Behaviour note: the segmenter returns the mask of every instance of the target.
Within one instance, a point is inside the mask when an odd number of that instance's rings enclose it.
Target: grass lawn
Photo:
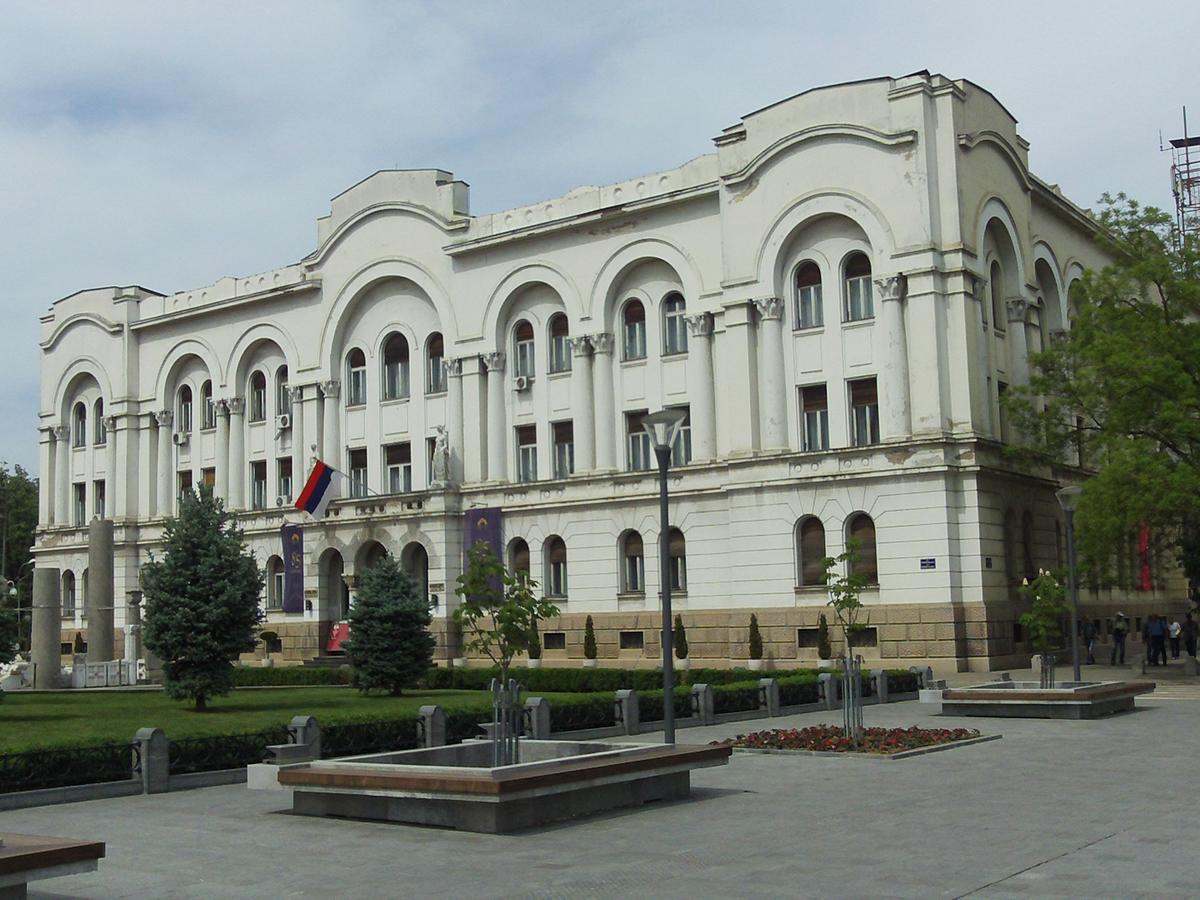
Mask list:
[[[169,738],[206,736],[252,732],[288,724],[295,714],[315,715],[321,724],[376,718],[403,718],[416,715],[421,705],[437,704],[449,711],[490,710],[490,694],[482,691],[440,690],[406,692],[402,697],[364,696],[354,689],[342,687],[245,688],[210,701],[206,712],[196,712],[185,702],[171,700],[160,691],[118,691],[43,693],[7,693],[0,705],[0,753],[54,746],[75,746],[131,740],[138,728],[150,726],[162,728]],[[543,693],[550,701],[580,695]]]

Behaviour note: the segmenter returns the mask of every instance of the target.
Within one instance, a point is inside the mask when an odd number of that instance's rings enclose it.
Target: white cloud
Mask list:
[[[37,317],[59,296],[93,285],[137,283],[168,292],[293,261],[312,249],[316,217],[327,212],[329,198],[378,168],[440,166],[471,182],[475,210],[489,211],[554,196],[580,183],[602,183],[673,166],[711,149],[710,138],[742,114],[815,85],[922,69],[970,79],[991,90],[1020,121],[1037,172],[1086,205],[1107,189],[1125,189],[1154,204],[1169,203],[1166,160],[1157,153],[1157,129],[1173,132],[1195,81],[1190,38],[1200,24],[1200,8],[1163,4],[1032,3],[932,5],[660,2],[655,4],[509,3],[108,3],[9,4],[0,36],[0,147],[5,285],[0,294],[0,314],[8,327],[0,367],[0,456],[33,467],[36,455]]]

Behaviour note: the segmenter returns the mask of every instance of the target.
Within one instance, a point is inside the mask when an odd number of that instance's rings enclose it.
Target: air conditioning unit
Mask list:
[[[187,446],[189,439],[189,434],[185,432],[175,432],[172,436],[172,443],[179,447]]]
[[[276,507],[282,507],[289,504],[290,500],[286,497],[281,495],[276,497],[275,502]]]
[[[518,392],[523,392],[529,390],[532,384],[533,380],[531,377],[523,375],[517,375],[514,380],[514,389]]]
[[[277,430],[282,431],[290,429],[291,425],[291,419],[290,414],[283,414],[277,415],[276,422]]]

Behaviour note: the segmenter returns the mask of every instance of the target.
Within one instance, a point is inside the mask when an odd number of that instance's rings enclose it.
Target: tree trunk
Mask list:
[[[195,699],[195,711],[206,711],[206,697],[203,695],[197,695]]]

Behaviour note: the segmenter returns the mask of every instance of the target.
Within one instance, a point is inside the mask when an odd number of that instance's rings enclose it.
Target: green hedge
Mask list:
[[[816,675],[806,673],[796,676],[786,677],[778,679],[778,683],[781,706],[792,706],[819,702],[819,684]]]
[[[920,676],[905,669],[890,669],[886,671],[888,690],[889,694],[917,692],[920,688]]]
[[[661,688],[656,690],[649,690],[638,693],[639,721],[644,722],[662,721],[664,717],[663,706],[663,692]],[[675,719],[692,717],[690,693],[690,688],[682,686],[673,689]]]
[[[596,693],[632,689],[642,692],[662,688],[662,669],[578,668],[537,668],[513,667],[508,673],[529,692]],[[429,670],[425,685],[431,689],[487,690],[492,679],[500,676],[498,668],[446,668],[436,667]],[[756,682],[765,674],[744,669],[705,669],[674,671],[676,686],[696,684],[722,685],[736,683]],[[815,676],[816,670],[796,670],[794,674],[809,673]]]
[[[713,698],[713,708],[715,714],[755,710],[759,708],[760,700],[760,688],[757,681],[714,685],[711,687]]]
[[[234,683],[236,687],[259,686],[315,686],[348,685],[351,671],[348,667],[331,668],[323,667],[264,667],[238,666],[234,669]]]
[[[615,725],[615,696],[611,693],[599,693],[588,697],[570,701],[550,701],[551,733],[610,727]]]

